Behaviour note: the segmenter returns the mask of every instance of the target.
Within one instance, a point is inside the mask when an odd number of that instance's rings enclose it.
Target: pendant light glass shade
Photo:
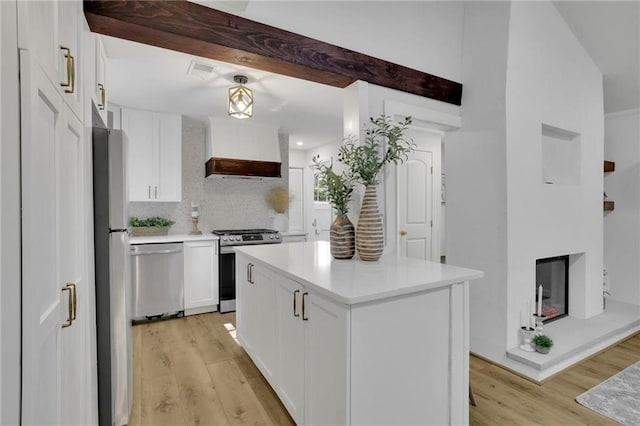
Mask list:
[[[253,95],[251,90],[243,86],[248,80],[246,76],[236,75],[233,80],[241,85],[229,88],[228,105],[228,114],[236,118],[249,118],[252,116],[253,108]]]

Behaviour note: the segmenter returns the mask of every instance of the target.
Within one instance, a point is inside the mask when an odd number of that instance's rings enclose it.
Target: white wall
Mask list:
[[[605,159],[615,162],[616,172],[607,173],[604,178],[604,189],[610,200],[615,200],[615,210],[604,214],[604,264],[608,271],[611,298],[618,301],[640,305],[640,214],[640,143],[640,109],[606,115],[605,121]]]
[[[463,58],[463,128],[446,139],[447,201],[447,262],[486,271],[485,278],[471,284],[471,350],[497,362],[504,360],[506,350],[518,344],[521,303],[534,297],[536,259],[562,254],[585,253],[582,274],[587,277],[580,288],[572,290],[570,314],[579,317],[593,316],[601,310],[603,110],[601,74],[570,31],[552,4],[548,2],[468,2],[466,7]],[[580,153],[575,160],[580,169],[579,185],[543,185],[542,179],[541,141],[542,123],[580,134]]]
[[[462,79],[464,83],[462,106],[463,127],[458,131],[450,133],[445,140],[447,184],[447,248],[447,263],[483,270],[485,277],[470,284],[471,350],[493,359],[499,359],[504,355],[506,347],[507,260],[506,159],[505,88],[510,4],[506,2],[486,3],[467,3],[465,18],[465,30]]]
[[[20,330],[19,321],[21,316],[20,233],[20,168],[19,109],[18,55],[16,33],[16,1],[1,1],[0,6],[0,39],[2,55],[0,61],[0,289],[0,424],[14,425],[19,423],[20,413]]]
[[[585,271],[577,271],[586,276],[586,282],[570,286],[569,315],[585,319],[602,311],[603,212],[602,207],[603,177],[603,139],[604,135],[602,74],[579,43],[551,2],[514,2],[511,7],[506,92],[508,266],[508,332],[507,347],[517,346],[522,302],[535,299],[535,259],[585,252]],[[576,168],[576,182],[548,184],[543,183],[543,168],[561,155],[556,154],[545,163],[541,148],[541,127],[542,123],[578,134],[579,141],[569,142],[577,147],[561,165],[562,169]],[[566,141],[553,140],[553,145],[570,144]]]

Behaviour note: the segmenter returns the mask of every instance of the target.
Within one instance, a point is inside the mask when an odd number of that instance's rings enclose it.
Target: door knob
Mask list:
[[[400,230],[400,232],[399,232],[401,236],[403,236],[407,235],[407,231],[405,230]]]

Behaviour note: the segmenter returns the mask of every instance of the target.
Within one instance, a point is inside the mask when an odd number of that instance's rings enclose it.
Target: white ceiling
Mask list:
[[[553,1],[556,7],[580,42],[604,75],[604,108],[606,113],[616,112],[640,107],[640,2],[636,1]]]
[[[103,37],[108,60],[107,86],[109,90],[109,101],[119,105],[148,110],[179,113],[198,118],[209,116],[226,116],[228,89],[238,84],[233,81],[233,75],[242,74],[248,77],[247,87],[254,91],[254,108],[253,121],[276,124],[281,131],[290,135],[290,146],[295,149],[305,149],[341,140],[343,135],[342,89],[226,63],[198,57],[156,47],[110,37]],[[200,63],[213,66],[214,70],[208,79],[203,80],[187,75],[187,71],[194,60]],[[296,145],[299,140],[305,144],[301,147]]]
[[[306,149],[343,139],[341,89],[239,66],[109,37],[104,37],[108,60],[108,83],[110,101],[125,106],[158,111],[175,112],[195,117],[226,116],[227,89],[233,85],[233,75],[244,74],[250,79],[246,86],[254,91],[255,104],[253,120],[279,125],[280,130],[290,135],[290,146],[294,149]],[[640,1],[553,1],[557,8],[577,38],[589,53],[604,75],[605,112],[608,113],[640,107],[640,37],[639,33]],[[187,75],[187,71],[192,60],[215,67],[211,77],[203,81]],[[243,0],[238,2],[227,2],[242,10],[250,1]],[[295,144],[299,141],[305,144],[301,147]]]

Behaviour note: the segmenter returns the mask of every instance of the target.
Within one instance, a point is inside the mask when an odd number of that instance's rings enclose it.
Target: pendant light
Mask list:
[[[251,117],[253,109],[253,95],[251,90],[243,86],[248,82],[248,78],[243,75],[234,75],[234,82],[238,83],[239,85],[229,89],[228,110],[228,114],[236,118],[242,119]]]

